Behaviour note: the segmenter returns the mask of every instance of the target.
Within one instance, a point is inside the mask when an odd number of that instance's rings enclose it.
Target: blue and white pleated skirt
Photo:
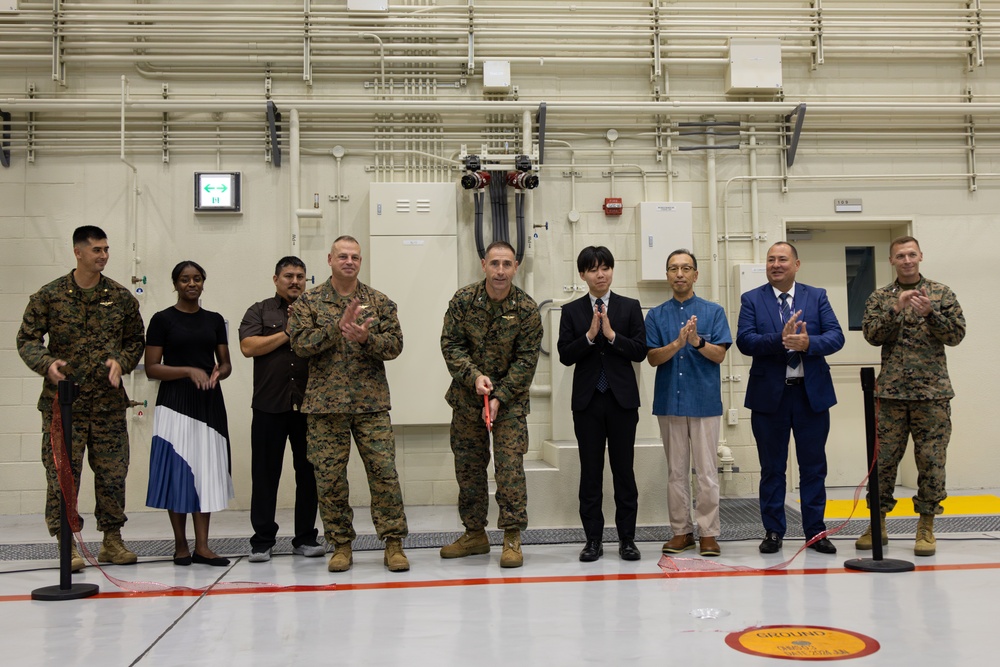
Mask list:
[[[153,418],[153,436],[150,457],[149,482],[146,502],[147,506],[171,510],[179,513],[212,512],[225,509],[234,492],[230,468],[230,453],[226,412],[220,386],[210,390],[199,390],[189,379],[161,383]]]

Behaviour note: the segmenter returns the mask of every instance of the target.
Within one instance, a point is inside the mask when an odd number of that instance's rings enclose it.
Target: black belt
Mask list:
[[[804,377],[786,377],[784,381],[785,385],[791,386],[795,386],[800,385],[804,383]]]

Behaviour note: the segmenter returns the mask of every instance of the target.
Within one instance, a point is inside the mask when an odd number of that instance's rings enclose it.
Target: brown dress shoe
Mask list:
[[[663,553],[671,554],[680,553],[695,547],[695,540],[693,534],[690,533],[682,535],[675,535],[663,545],[662,550]]]
[[[710,557],[719,556],[721,552],[720,546],[716,538],[712,536],[702,536],[700,539],[700,556]]]

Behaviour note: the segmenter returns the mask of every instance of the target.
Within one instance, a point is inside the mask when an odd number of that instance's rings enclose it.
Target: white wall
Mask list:
[[[327,278],[326,254],[333,237],[347,232],[368,246],[368,184],[373,180],[440,179],[441,171],[379,172],[372,167],[401,145],[371,139],[378,103],[356,78],[329,76],[308,87],[293,76],[275,80],[275,100],[328,96],[332,109],[339,99],[370,99],[372,111],[348,120],[326,122],[316,110],[304,111],[301,192],[290,193],[287,148],[281,169],[265,162],[261,79],[220,76],[207,81],[182,76],[145,79],[128,66],[71,66],[66,88],[50,82],[48,63],[0,66],[0,99],[24,99],[29,82],[55,98],[118,98],[121,74],[128,75],[133,95],[156,98],[164,81],[174,96],[206,94],[225,99],[260,98],[261,114],[174,113],[169,120],[205,130],[239,121],[257,138],[256,149],[219,150],[208,140],[162,159],[158,151],[129,148],[138,131],[126,139],[126,153],[138,176],[118,160],[117,118],[55,111],[36,117],[106,130],[102,146],[88,153],[39,149],[29,163],[25,149],[25,113],[16,114],[12,166],[0,175],[0,514],[39,513],[44,505],[37,398],[41,382],[20,361],[13,342],[27,298],[35,289],[73,267],[69,236],[76,225],[96,224],[108,231],[111,247],[108,275],[128,286],[135,255],[147,281],[141,300],[144,319],[175,302],[168,274],[177,260],[194,259],[208,271],[203,307],[221,312],[229,322],[235,373],[223,385],[229,412],[237,509],[249,507],[249,435],[251,363],[239,354],[235,335],[246,306],[273,293],[270,278],[275,260],[289,251],[290,208],[310,205],[319,192],[323,220],[301,222],[301,255],[318,282]],[[700,295],[711,296],[711,257],[719,252],[721,284],[716,287],[734,328],[738,309],[728,285],[734,264],[755,260],[780,235],[784,218],[832,214],[833,198],[863,198],[865,216],[911,218],[925,253],[924,274],[954,288],[970,325],[967,339],[948,356],[957,396],[953,403],[955,429],[948,464],[950,489],[995,487],[1000,454],[991,442],[992,384],[997,367],[989,342],[1000,324],[993,304],[988,254],[1000,239],[996,215],[1000,207],[996,139],[977,153],[978,189],[970,193],[967,180],[944,176],[968,170],[962,116],[853,116],[809,115],[786,193],[775,180],[759,182],[757,211],[764,240],[750,241],[752,204],[747,181],[725,182],[750,173],[746,134],[741,151],[715,151],[717,204],[728,194],[729,256],[722,255],[710,234],[706,153],[673,152],[672,193],[655,144],[655,118],[595,106],[600,99],[650,100],[648,67],[513,64],[512,70],[520,99],[595,102],[589,116],[549,114],[545,165],[527,217],[538,235],[520,273],[538,302],[574,297],[562,287],[577,282],[575,253],[586,244],[607,245],[616,256],[615,289],[653,307],[669,297],[664,286],[636,285],[634,204],[645,199],[694,202],[695,252],[701,261]],[[827,64],[811,70],[808,58],[788,55],[783,68],[785,99],[824,103],[853,101],[858,93],[891,101],[961,100],[967,86],[984,98],[1000,95],[995,63],[968,71],[964,56],[867,61],[829,55]],[[406,504],[453,504],[457,496],[446,426],[396,426],[398,460]],[[520,115],[428,114],[411,122],[436,127],[446,137],[418,146],[448,162],[463,144],[483,140],[487,123],[517,133]],[[196,216],[192,210],[192,172],[219,167],[244,172],[244,213],[238,216]],[[683,101],[725,102],[721,66],[676,65],[669,67],[669,94]],[[759,467],[739,384],[733,407],[740,408],[740,425],[722,429],[741,469],[729,493],[754,493]],[[131,415],[132,463],[128,483],[129,512],[143,510],[152,412]],[[459,283],[481,276],[472,235],[471,196],[460,192]],[[547,395],[532,401],[530,458],[540,459],[554,420],[571,420],[570,414],[553,414]],[[737,116],[761,124],[758,171],[761,176],[781,175],[773,116]],[[647,172],[646,187],[634,169],[617,172],[613,192],[626,202],[621,218],[606,218],[600,206],[612,190],[608,164],[640,164]],[[465,88],[441,88],[435,99],[483,100],[476,75]],[[154,401],[154,385],[137,373],[126,382],[133,399]],[[352,501],[363,505],[368,496],[358,462],[351,461]],[[331,148],[346,145],[340,193]],[[543,356],[535,382],[543,388],[551,384],[550,360]],[[796,176],[851,175],[874,175],[856,180],[794,180]],[[893,174],[934,173],[941,178],[919,181],[893,180]],[[612,126],[621,133],[612,153],[603,133]],[[92,484],[83,482],[81,507],[92,507]],[[139,190],[135,212],[137,235],[130,224],[133,182]],[[156,115],[136,113],[131,120],[156,128]],[[1000,112],[977,119],[980,128],[997,126]],[[282,503],[291,503],[291,476],[282,487]],[[555,334],[547,330],[544,349],[554,351]],[[582,217],[574,228],[567,215],[575,207]],[[340,211],[329,197],[347,194]],[[379,70],[375,60],[367,78],[373,82]],[[571,189],[571,158],[579,175]],[[799,277],[809,283],[807,263]],[[674,145],[694,143],[674,136]],[[458,170],[445,175],[457,182]]]

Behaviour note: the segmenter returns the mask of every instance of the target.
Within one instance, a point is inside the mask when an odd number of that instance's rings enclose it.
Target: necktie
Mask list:
[[[596,385],[597,391],[603,394],[608,391],[609,387],[608,381],[602,364],[601,370]],[[595,303],[599,312],[605,312],[603,299],[597,298]],[[597,338],[603,337],[603,333],[599,330]]]
[[[788,301],[789,297],[788,293],[781,293],[780,298],[781,302],[780,311],[781,320],[783,324],[791,318],[791,309]],[[793,369],[798,367],[801,361],[799,352],[788,350],[786,353],[786,364]]]

